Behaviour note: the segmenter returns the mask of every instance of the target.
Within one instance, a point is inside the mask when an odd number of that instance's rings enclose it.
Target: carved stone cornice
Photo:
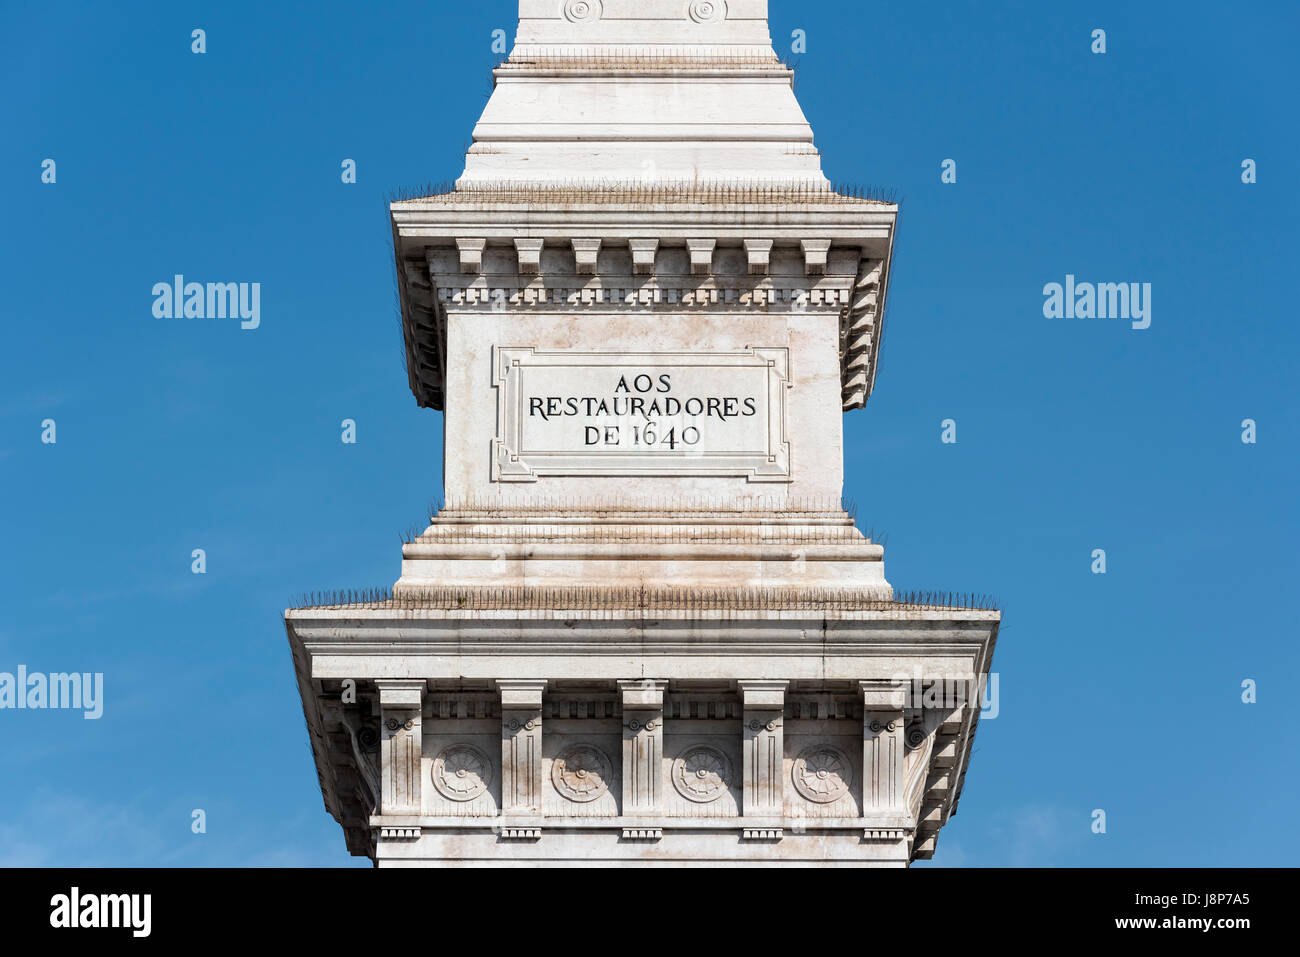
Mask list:
[[[683,203],[689,191],[556,188],[541,190],[471,190],[395,202],[391,206],[409,384],[420,406],[442,410],[446,365],[447,314],[467,312],[699,312],[835,313],[840,323],[843,408],[849,410],[864,406],[874,383],[897,205],[848,197],[830,191],[714,190],[705,193],[713,202]]]

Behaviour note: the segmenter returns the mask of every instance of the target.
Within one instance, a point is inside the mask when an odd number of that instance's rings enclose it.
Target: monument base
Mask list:
[[[902,602],[734,591],[723,607],[701,599],[692,607],[668,607],[638,591],[516,590],[514,608],[484,590],[292,609],[285,614],[326,806],[345,829],[350,850],[388,867],[422,864],[809,864],[897,866],[932,855],[939,829],[956,809],[979,716],[979,683],[993,651],[999,616],[994,610]]]

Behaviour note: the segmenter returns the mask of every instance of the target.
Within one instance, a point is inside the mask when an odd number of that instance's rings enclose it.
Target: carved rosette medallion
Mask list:
[[[485,792],[490,785],[492,777],[492,765],[486,754],[471,745],[459,744],[444,749],[435,759],[432,766],[432,780],[439,793],[449,800],[460,802],[472,800]]]
[[[802,797],[815,803],[831,803],[848,792],[851,773],[851,763],[843,751],[830,745],[818,744],[804,749],[793,762],[792,775],[794,787]]]
[[[563,15],[571,22],[583,22],[599,20],[603,12],[601,0],[566,0],[563,4]]]
[[[691,747],[681,753],[673,763],[671,776],[674,787],[687,800],[698,803],[708,803],[719,799],[728,789],[731,779],[731,765],[724,753],[716,748],[702,745]]]
[[[688,6],[689,17],[698,23],[710,23],[725,20],[727,15],[726,4],[721,0],[691,0]]]
[[[575,745],[566,749],[553,760],[551,771],[552,781],[557,791],[566,799],[579,803],[585,803],[597,799],[607,791],[612,772],[609,760],[599,749],[589,745]]]

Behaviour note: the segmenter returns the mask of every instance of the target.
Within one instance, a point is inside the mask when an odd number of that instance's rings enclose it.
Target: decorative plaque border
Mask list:
[[[794,386],[789,371],[789,348],[754,348],[725,352],[657,352],[653,353],[542,351],[532,347],[493,347],[493,386],[497,391],[497,433],[491,444],[491,479],[495,482],[534,482],[544,476],[592,476],[615,477],[653,476],[742,477],[751,482],[792,482],[790,441],[787,432],[786,392]],[[530,366],[570,367],[574,368],[648,366],[668,371],[684,367],[751,368],[766,370],[767,424],[766,448],[749,452],[710,452],[691,449],[624,452],[522,451],[523,413],[519,373]]]

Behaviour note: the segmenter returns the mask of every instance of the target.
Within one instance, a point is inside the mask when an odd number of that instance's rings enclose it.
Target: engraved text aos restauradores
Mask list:
[[[528,415],[547,421],[553,417],[578,417],[643,421],[610,425],[583,425],[583,445],[588,446],[617,446],[627,443],[639,447],[671,449],[699,444],[702,433],[699,424],[677,425],[683,415],[691,424],[710,419],[725,422],[736,417],[752,417],[758,412],[754,396],[673,395],[672,373],[622,373],[609,396],[571,395],[529,396]]]

